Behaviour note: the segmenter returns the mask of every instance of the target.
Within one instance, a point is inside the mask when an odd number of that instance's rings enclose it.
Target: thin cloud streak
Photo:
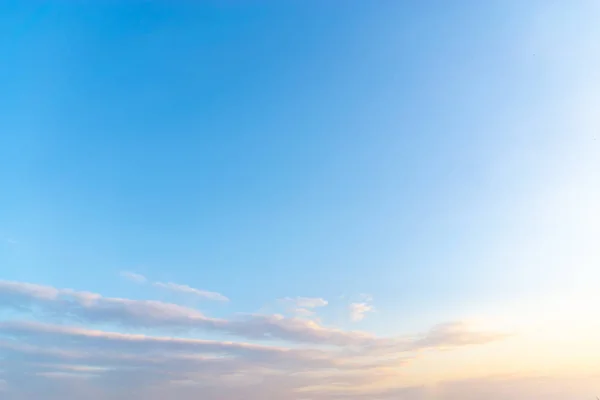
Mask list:
[[[171,282],[166,283],[160,282],[155,282],[153,286],[164,289],[179,293],[193,295],[205,299],[209,300],[226,302],[230,299],[219,293],[194,288],[187,285],[173,283]]]
[[[121,277],[138,284],[143,284],[147,282],[147,278],[143,275],[128,271],[121,271],[120,274]]]

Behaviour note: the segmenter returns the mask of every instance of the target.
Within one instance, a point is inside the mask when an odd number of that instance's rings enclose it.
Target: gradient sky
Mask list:
[[[10,400],[84,398],[103,400],[180,398],[218,400],[444,399],[593,398],[600,393],[600,290],[600,3],[594,0],[388,1],[26,1],[0,0],[0,397]]]

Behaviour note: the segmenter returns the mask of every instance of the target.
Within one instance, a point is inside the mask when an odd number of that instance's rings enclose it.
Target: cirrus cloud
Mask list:
[[[185,294],[193,295],[204,299],[216,301],[222,301],[224,302],[229,301],[229,298],[219,293],[194,288],[187,285],[173,283],[171,282],[163,283],[165,282],[155,282],[153,285],[156,287],[161,288],[175,292]]]
[[[135,283],[142,284],[147,282],[147,278],[144,276],[140,274],[128,271],[121,271],[119,274],[121,277]]]

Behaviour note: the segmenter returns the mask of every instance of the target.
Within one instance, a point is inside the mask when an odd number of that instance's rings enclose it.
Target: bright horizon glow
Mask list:
[[[204,2],[172,3],[154,0],[142,2],[10,2],[0,5],[0,53],[7,62],[0,73],[0,263],[0,398],[10,400],[86,398],[91,400],[158,399],[249,400],[436,400],[593,399],[600,394],[600,290],[600,5],[594,1],[550,2],[528,1],[428,3],[409,2]]]

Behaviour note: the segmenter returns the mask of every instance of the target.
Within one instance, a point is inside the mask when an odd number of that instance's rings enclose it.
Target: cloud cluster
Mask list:
[[[235,319],[210,318],[194,308],[156,301],[105,297],[99,294],[21,282],[0,281],[0,308],[18,314],[19,318],[0,322],[0,359],[6,372],[0,376],[6,391],[27,400],[37,398],[26,393],[25,381],[48,386],[47,398],[51,398],[51,388],[69,387],[71,397],[80,390],[82,397],[113,400],[126,393],[153,397],[159,392],[168,397],[194,398],[193,393],[203,393],[204,398],[248,398],[248,390],[257,398],[321,398],[314,394],[327,387],[345,388],[351,392],[362,385],[369,385],[376,381],[389,382],[405,362],[422,350],[482,344],[502,339],[504,334],[496,332],[479,332],[462,323],[440,325],[422,334],[399,338],[386,338],[360,332],[342,330],[323,326],[314,321],[277,315],[252,315]],[[326,306],[327,301],[317,298],[285,298],[285,302],[308,309]],[[204,331],[216,334],[239,337],[240,340],[211,340],[197,338]],[[107,394],[106,387],[116,391]],[[167,330],[177,334],[164,335]]]
[[[347,332],[322,326],[313,321],[309,321],[297,318],[289,318],[279,315],[250,315],[231,320],[207,317],[198,310],[170,303],[148,300],[138,300],[104,297],[98,294],[68,289],[59,289],[47,286],[18,282],[0,281],[0,306],[20,310],[27,309],[37,314],[52,315],[64,318],[72,318],[92,323],[110,323],[133,327],[202,330],[215,331],[253,339],[276,339],[288,341],[343,346],[370,344],[375,338],[371,335],[359,332]]]

